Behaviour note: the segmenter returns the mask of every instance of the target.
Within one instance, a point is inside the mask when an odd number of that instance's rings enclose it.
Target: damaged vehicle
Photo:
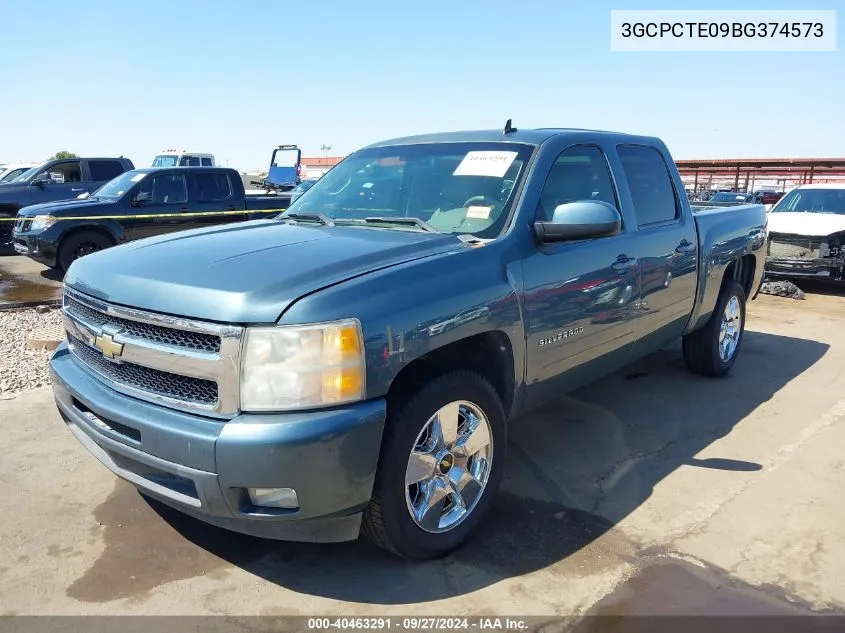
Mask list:
[[[845,263],[845,185],[826,183],[799,186],[781,199],[769,212],[769,235],[766,265],[766,273],[772,277],[810,277],[842,282]]]

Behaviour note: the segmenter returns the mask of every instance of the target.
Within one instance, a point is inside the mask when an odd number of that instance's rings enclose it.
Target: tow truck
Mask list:
[[[284,192],[289,191],[301,183],[301,151],[297,145],[279,145],[273,150],[267,177],[259,181],[252,180],[250,183],[268,191],[279,191]],[[293,160],[290,159],[293,154]]]

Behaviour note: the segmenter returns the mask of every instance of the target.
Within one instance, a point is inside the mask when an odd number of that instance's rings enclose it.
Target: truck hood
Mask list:
[[[31,205],[24,207],[18,212],[18,216],[32,217],[38,215],[51,215],[57,217],[83,215],[97,215],[98,211],[104,212],[113,205],[113,200],[98,200],[89,198],[83,200],[75,199],[44,203]]]
[[[828,213],[786,212],[768,213],[768,233],[776,233],[806,236],[827,236],[838,232],[845,231],[845,215]]]
[[[65,274],[65,284],[78,291],[116,304],[179,316],[226,323],[273,323],[297,299],[307,294],[369,272],[421,258],[469,247],[452,235],[367,228],[288,224],[274,220],[258,220],[225,226],[191,230],[130,243],[107,249],[76,260]]]

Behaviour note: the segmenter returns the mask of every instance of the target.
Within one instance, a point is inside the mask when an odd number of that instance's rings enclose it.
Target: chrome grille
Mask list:
[[[66,295],[63,303],[66,310],[80,317],[89,323],[96,326],[111,325],[126,331],[130,335],[168,345],[189,349],[216,353],[220,351],[220,337],[212,335],[169,328],[131,320],[100,312]]]
[[[769,247],[769,256],[776,259],[817,259],[828,255],[829,251],[827,242],[817,239],[805,238],[791,238],[773,237],[770,242]]]
[[[28,217],[21,217],[16,220],[15,226],[15,230],[19,232],[24,232],[29,230],[32,224],[32,218]]]
[[[244,330],[241,326],[224,325],[171,316],[112,304],[65,287],[63,301],[63,317],[69,345],[75,360],[114,390],[144,400],[177,409],[195,412],[214,417],[229,418],[239,413],[239,383],[241,338]]]
[[[176,400],[206,405],[214,405],[218,398],[218,388],[216,382],[171,373],[125,362],[115,363],[105,359],[101,352],[81,340],[69,335],[68,340],[74,353],[87,365],[110,380],[148,392]]]

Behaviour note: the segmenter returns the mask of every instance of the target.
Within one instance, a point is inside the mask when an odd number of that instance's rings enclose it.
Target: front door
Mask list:
[[[622,232],[614,236],[554,244],[532,245],[532,250],[523,261],[525,322],[527,330],[527,404],[531,406],[552,398],[563,390],[583,384],[611,368],[619,367],[629,355],[634,338],[634,324],[640,292],[640,277],[636,230],[623,224]],[[599,147],[592,145],[574,145],[559,154],[546,180],[537,211],[537,219],[551,220],[556,205],[582,200],[600,200],[621,209],[605,155]]]
[[[185,173],[164,173],[145,178],[132,195],[139,202],[127,211],[127,218],[122,222],[130,240],[135,240],[173,232],[189,228],[194,218],[186,214],[191,212],[187,179]]]
[[[31,202],[33,204],[72,199],[86,192],[90,192],[92,183],[84,181],[82,169],[81,160],[67,160],[52,165],[41,172],[35,179],[47,179],[43,184],[30,187],[32,193]]]

